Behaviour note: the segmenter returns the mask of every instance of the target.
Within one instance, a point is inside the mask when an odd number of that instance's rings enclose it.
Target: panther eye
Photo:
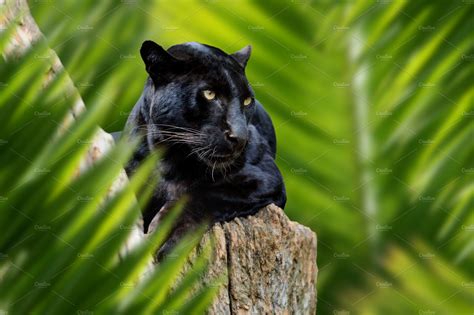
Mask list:
[[[247,97],[244,101],[243,103],[245,107],[246,106],[250,105],[251,101],[252,103],[252,99],[251,97]]]
[[[214,92],[210,90],[204,90],[203,93],[204,97],[208,100],[213,100],[215,97],[215,92]]]

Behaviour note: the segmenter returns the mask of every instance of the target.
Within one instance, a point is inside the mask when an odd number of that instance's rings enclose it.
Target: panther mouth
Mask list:
[[[208,166],[214,169],[224,169],[228,167],[233,165],[237,159],[242,153],[242,151],[237,151],[239,152],[234,152],[227,154],[218,154],[212,153],[205,155],[197,155],[198,159],[205,163]]]
[[[233,164],[237,157],[235,154],[230,154],[226,155],[214,155],[207,157],[206,157],[202,160],[209,166],[216,168],[224,168],[228,166]]]

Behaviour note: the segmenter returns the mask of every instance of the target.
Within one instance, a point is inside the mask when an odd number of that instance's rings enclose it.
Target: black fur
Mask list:
[[[181,197],[187,196],[187,204],[174,232],[161,251],[166,253],[185,230],[192,229],[205,220],[210,224],[256,213],[259,209],[271,203],[283,208],[286,201],[285,187],[280,173],[275,163],[276,143],[274,129],[270,118],[260,103],[254,99],[254,93],[245,75],[245,67],[250,56],[250,45],[230,55],[215,47],[194,43],[187,43],[173,46],[166,51],[154,42],[147,41],[142,44],[141,53],[149,76],[142,95],[133,110],[127,122],[126,132],[133,137],[143,137],[141,144],[127,167],[127,174],[131,174],[152,149],[163,148],[164,153],[158,168],[161,179],[152,199],[143,214],[145,232],[155,226],[161,216]],[[204,97],[203,90],[212,90],[215,94],[215,99],[209,100]],[[244,99],[252,98],[250,105],[244,106]]]

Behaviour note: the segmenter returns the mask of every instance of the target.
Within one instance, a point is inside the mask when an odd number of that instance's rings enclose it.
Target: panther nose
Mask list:
[[[235,146],[240,148],[243,147],[246,141],[246,139],[238,136],[231,131],[230,130],[226,130],[225,133],[226,139]]]

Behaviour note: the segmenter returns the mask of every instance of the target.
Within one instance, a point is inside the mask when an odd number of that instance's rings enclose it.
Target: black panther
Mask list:
[[[141,137],[141,143],[125,169],[130,176],[145,157],[154,149],[160,148],[164,152],[157,168],[160,177],[160,181],[147,207],[143,212],[144,233],[155,229],[160,219],[175,202],[182,197],[186,197],[186,204],[174,230],[160,251],[159,255],[167,252],[185,231],[191,230],[203,222],[212,223],[231,220],[236,217],[255,214],[259,209],[271,203],[284,208],[286,201],[285,186],[280,172],[275,163],[276,147],[275,131],[271,119],[263,107],[255,98],[254,93],[245,75],[245,69],[251,53],[250,45],[230,55],[216,47],[192,42],[172,46],[167,51],[153,41],[144,41],[140,51],[148,76],[143,92],[128,119],[125,131],[131,137]]]

